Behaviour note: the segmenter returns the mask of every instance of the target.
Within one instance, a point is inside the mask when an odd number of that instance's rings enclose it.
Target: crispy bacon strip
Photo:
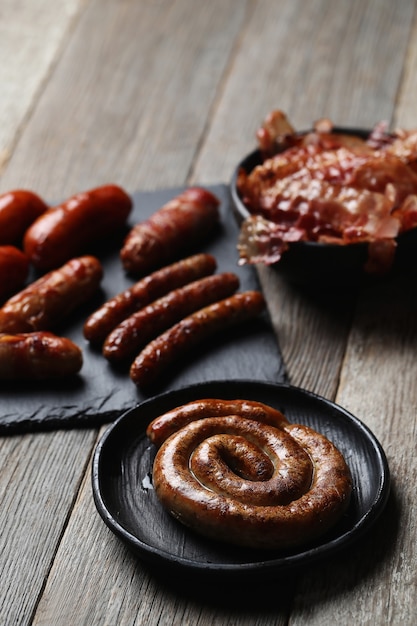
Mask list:
[[[417,193],[417,132],[387,134],[385,124],[376,127],[368,140],[332,132],[331,122],[324,120],[317,122],[314,130],[304,135],[286,135],[283,143],[282,127],[284,123],[277,112],[263,125],[259,145],[261,151],[265,153],[265,133],[278,152],[248,173],[243,170],[239,172],[237,186],[241,198],[251,215],[242,225],[238,246],[241,263],[276,263],[294,241],[308,241],[343,245],[359,242],[369,243],[369,262],[365,268],[369,271],[386,271],[392,263],[398,234],[417,225],[416,203]]]

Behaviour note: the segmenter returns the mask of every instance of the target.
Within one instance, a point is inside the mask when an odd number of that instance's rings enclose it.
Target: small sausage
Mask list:
[[[132,208],[132,201],[129,195],[117,185],[107,185],[75,195],[62,204],[51,208],[34,222],[26,232],[23,243],[24,250],[36,269],[40,271],[48,271],[56,268],[77,255],[91,252],[91,248],[123,227]]]
[[[49,332],[42,331],[38,332],[15,334],[0,334],[0,380],[36,380],[54,378],[60,378],[73,375],[79,372],[82,367],[83,359],[81,350],[77,345],[67,338],[59,337]]]
[[[130,371],[130,376],[133,382],[140,387],[148,387],[154,384],[170,365],[178,361],[190,350],[209,338],[237,324],[253,318],[260,314],[265,308],[265,302],[261,293],[257,291],[248,291],[236,294],[219,302],[210,305],[188,316],[173,326],[151,342],[141,351],[132,364]]]
[[[21,243],[24,235],[29,226],[41,215],[49,209],[48,205],[36,194],[28,190],[20,189],[22,190],[14,190],[0,195],[0,245],[7,244],[17,245]]]
[[[29,270],[29,262],[25,254],[20,250],[14,246],[8,245],[0,246],[0,302],[20,290],[23,286],[27,278]]]
[[[128,235],[121,250],[120,255],[125,270],[133,274],[144,275],[180,257],[187,250],[199,244],[210,236],[219,219],[219,199],[207,190],[197,187],[188,189],[155,212],[149,219],[134,226]]]
[[[118,362],[132,358],[148,343],[164,331],[188,315],[210,304],[233,294],[239,288],[239,279],[235,274],[226,272],[197,280],[181,288],[174,290],[140,310],[125,320],[110,333],[103,345],[103,354],[109,361]]]
[[[60,268],[46,274],[9,299],[0,310],[0,332],[11,333],[24,333],[41,330],[51,330],[61,324],[63,320],[76,308],[90,299],[98,289],[103,273],[101,264],[95,257],[85,256],[71,260]]]
[[[103,304],[99,309],[91,314],[85,323],[83,330],[85,338],[93,344],[101,344],[110,333],[125,319],[140,309],[166,294],[173,289],[177,289],[190,282],[213,273],[217,266],[215,258],[208,254],[197,254],[167,266],[142,279],[129,288]]]

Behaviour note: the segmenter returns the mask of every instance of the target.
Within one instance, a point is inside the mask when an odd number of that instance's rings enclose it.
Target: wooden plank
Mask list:
[[[44,0],[16,2],[12,0],[2,0],[0,8],[0,80],[1,87],[0,108],[0,173],[11,156],[16,142],[33,110],[43,86],[51,72],[80,9],[83,4],[83,0],[65,0],[59,3]]]
[[[3,583],[0,587],[0,606],[1,624],[27,624],[35,608],[62,533],[68,513],[71,509],[95,438],[95,431],[75,431],[70,433],[53,433],[0,439],[1,474],[0,493],[0,522],[2,530],[0,537],[0,558]]]
[[[322,60],[322,50],[305,59],[293,43],[308,36],[311,43],[318,40],[322,25],[309,34],[309,27],[318,12],[327,11],[338,28],[329,31],[326,47],[326,58],[339,51],[342,32],[348,19],[352,38],[354,29],[370,5],[366,3],[354,3],[352,8],[346,4],[335,11],[331,2],[302,3],[292,1],[287,3],[257,2],[239,42],[228,79],[216,104],[207,140],[203,146],[199,163],[192,175],[195,181],[205,177],[224,180],[235,161],[252,143],[249,134],[266,112],[275,105],[279,94],[292,110],[298,108],[298,122],[303,114],[308,122],[315,111],[300,102],[300,85],[309,82],[311,89],[324,89],[323,100],[315,104],[317,115],[322,115],[330,81],[335,71],[333,65],[324,63],[324,74],[308,75]],[[132,623],[132,617],[139,624],[146,611],[148,623],[226,623],[285,623],[287,616],[285,607],[259,609],[258,618],[244,616],[236,605],[226,605],[225,609],[214,611],[202,603],[187,602],[158,585],[135,563],[94,514],[87,480],[83,489],[58,553],[35,619],[36,624],[63,623],[76,609],[77,622],[100,621],[105,622]],[[323,370],[318,380],[309,378],[312,387],[328,389],[330,393],[335,393],[340,366],[345,345],[346,318],[335,322],[330,339],[324,329],[325,315],[315,322],[315,307],[278,280],[279,291],[272,284],[270,291],[278,308],[277,327],[279,337],[281,328],[292,329],[292,337],[299,351],[288,340],[286,347],[295,381],[301,380],[322,361],[323,354],[327,355],[328,369],[334,369],[330,382],[323,382]],[[75,552],[73,546],[78,546],[78,559],[74,564],[77,583],[68,594],[65,573],[69,560]],[[276,53],[262,55],[261,62],[256,54],[255,42],[261,31],[268,50]],[[377,119],[381,94],[374,93],[371,98],[369,118]],[[369,96],[364,83],[354,84],[356,102],[364,102]],[[385,110],[391,115],[395,93],[395,84],[384,102]],[[371,59],[361,59],[368,71],[376,65],[376,58],[371,55]],[[333,106],[335,115],[346,97],[346,90]],[[351,69],[345,56],[343,68],[345,78],[351,76]],[[306,323],[300,335],[295,335],[295,329],[304,319]],[[386,2],[387,17],[383,27],[387,30],[391,16]],[[319,340],[312,344],[311,335],[319,328]],[[284,76],[277,82],[277,67],[284,68]],[[393,74],[402,60],[392,59]],[[85,592],[85,581],[97,597]],[[319,585],[318,594],[325,599],[325,592]],[[337,350],[337,357],[332,361],[328,355]],[[381,90],[385,83],[381,76],[378,85]],[[245,41],[252,42],[252,49],[245,46]],[[319,617],[323,613],[318,602]],[[148,179],[157,184],[157,177]],[[164,146],[158,145],[162,155]],[[305,348],[302,359],[299,352]],[[377,8],[372,4],[374,16]],[[306,355],[313,357],[306,362]],[[139,592],[146,589],[146,596]],[[244,94],[244,105],[240,104]]]
[[[61,198],[94,185],[115,181],[131,190],[143,190],[181,185],[185,182],[199,143],[204,134],[210,109],[216,98],[218,86],[226,69],[229,55],[245,14],[246,2],[239,3],[214,1],[190,12],[190,0],[154,2],[120,2],[107,0],[99,2],[90,2],[74,29],[72,40],[62,56],[58,69],[46,87],[30,125],[16,147],[13,158],[2,179],[4,189],[24,184],[51,198]]]
[[[357,416],[375,433],[386,452],[392,476],[392,494],[386,511],[371,533],[355,548],[347,561],[339,561],[320,569],[320,576],[306,577],[295,606],[296,623],[332,624],[335,618],[341,623],[390,623],[412,625],[415,620],[417,601],[415,596],[416,546],[417,527],[416,522],[415,481],[417,474],[415,451],[416,414],[409,408],[417,406],[417,394],[415,384],[417,369],[415,357],[417,344],[417,325],[415,313],[417,305],[416,277],[414,272],[411,276],[373,287],[362,294],[343,367],[337,401]],[[319,607],[314,603],[318,592],[322,597]],[[327,587],[328,591],[324,597],[322,590]]]
[[[239,48],[230,70],[230,76],[217,107],[193,174],[193,179],[206,182],[232,176],[233,170],[241,158],[255,147],[254,133],[267,113],[277,107],[286,112],[297,129],[308,128],[317,118],[328,117],[341,125],[369,128],[378,120],[392,117],[404,59],[414,3],[405,3],[396,8],[389,1],[336,3],[325,0],[316,0],[300,6],[297,2],[257,3],[250,22],[239,40]],[[336,392],[341,362],[355,296],[348,293],[333,300],[327,295],[316,296],[294,288],[278,278],[275,272],[261,267],[260,275],[268,300],[273,302],[275,326],[291,382],[332,398]],[[259,47],[260,36],[263,43],[261,51]]]

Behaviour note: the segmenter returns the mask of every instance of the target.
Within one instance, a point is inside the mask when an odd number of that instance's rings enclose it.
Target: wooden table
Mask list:
[[[341,126],[371,127],[377,120],[387,120],[392,126],[415,127],[417,32],[415,0],[394,3],[390,0],[234,0],[152,0],[22,0],[3,0],[0,10],[0,158],[1,192],[18,187],[32,188],[45,198],[65,198],[77,191],[113,181],[133,192],[190,184],[227,183],[239,158],[254,148],[254,132],[267,112],[277,107],[285,111],[298,129],[325,115]],[[291,383],[336,401],[368,425],[384,447],[392,474],[392,491],[385,513],[368,537],[339,561],[332,559],[304,575],[299,574],[288,590],[274,580],[258,597],[220,602],[210,593],[191,598],[159,583],[106,527],[95,510],[90,483],[91,460],[101,429],[65,430],[1,438],[0,537],[0,624],[15,625],[228,624],[413,624],[417,610],[416,575],[416,515],[417,281],[406,277],[358,289],[354,298],[340,297],[331,309],[288,284],[273,271],[260,267],[259,274]]]

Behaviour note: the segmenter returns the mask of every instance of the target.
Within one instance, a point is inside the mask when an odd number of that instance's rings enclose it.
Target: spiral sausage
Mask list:
[[[101,344],[111,332],[125,319],[140,309],[146,306],[155,300],[165,295],[171,290],[179,288],[188,283],[213,273],[217,265],[215,258],[211,254],[203,254],[194,255],[162,268],[143,278],[129,288],[104,303],[98,310],[91,314],[85,323],[83,330],[85,338],[92,343]]]
[[[219,219],[219,199],[207,190],[197,187],[193,187],[188,189],[155,212],[149,219],[135,225],[128,235],[120,252],[122,263],[126,271],[134,274],[143,275],[176,259],[183,255],[184,251],[199,244],[210,235]]]
[[[49,332],[42,331],[30,333],[23,333],[12,335],[4,333],[0,335],[0,380],[37,380],[59,378],[71,376],[79,372],[83,363],[82,353],[80,348],[68,338],[59,337]]]
[[[276,549],[287,549],[311,542],[323,535],[340,519],[348,506],[352,487],[350,471],[341,453],[326,437],[306,426],[289,423],[280,412],[264,405],[238,400],[230,402],[206,399],[201,401],[203,418],[198,417],[195,402],[189,411],[186,405],[154,421],[147,429],[152,440],[156,424],[156,438],[159,444],[163,438],[158,426],[162,423],[168,437],[158,448],[153,467],[153,483],[159,500],[176,519],[199,533],[222,542],[255,548]],[[191,416],[198,418],[181,426]],[[224,415],[231,409],[236,414]]]
[[[226,272],[221,274],[205,277],[178,289],[173,290],[166,295],[150,304],[126,319],[111,332],[105,341],[103,347],[103,354],[108,360],[116,362],[132,358],[149,342],[161,333],[188,315],[201,308],[233,294],[239,288],[239,279],[234,273]]]
[[[265,307],[265,302],[261,293],[257,291],[240,292],[213,304],[209,305],[186,317],[153,340],[141,351],[132,364],[130,370],[130,377],[135,384],[144,388],[152,386],[172,363],[184,357],[189,351],[208,339],[235,325],[245,322],[259,315]]]
[[[0,310],[0,332],[12,333],[23,333],[41,330],[51,330],[59,326],[66,317],[80,305],[86,302],[98,289],[103,273],[101,264],[95,257],[85,256],[70,260],[60,268],[46,274],[9,299]]]

